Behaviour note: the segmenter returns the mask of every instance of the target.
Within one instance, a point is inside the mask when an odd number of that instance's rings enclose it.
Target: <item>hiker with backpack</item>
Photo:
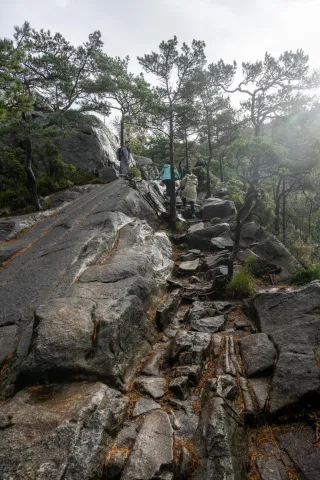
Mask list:
[[[176,179],[180,179],[180,177],[179,173],[175,167],[174,166],[174,171],[175,179],[172,179],[171,178],[171,165],[167,162],[163,167],[159,174],[160,178],[165,185],[166,187],[166,195],[169,197],[173,196],[172,195],[172,189],[175,188],[175,180]]]
[[[130,162],[130,152],[127,146],[125,144],[120,148],[118,149],[117,153],[117,157],[120,162],[120,169],[119,174],[124,176],[126,175],[126,171],[129,166]]]
[[[197,193],[198,181],[197,176],[193,174],[191,170],[189,170],[186,176],[182,179],[181,184],[181,196],[184,208],[185,210],[187,202],[190,202],[192,218],[195,218],[195,203],[197,199]]]

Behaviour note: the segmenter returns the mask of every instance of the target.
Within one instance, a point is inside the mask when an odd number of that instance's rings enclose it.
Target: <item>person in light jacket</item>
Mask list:
[[[181,195],[184,207],[185,209],[186,207],[187,202],[190,202],[191,208],[192,218],[195,218],[195,203],[197,199],[197,194],[198,180],[196,176],[189,170],[187,175],[182,179],[181,184]]]
[[[160,178],[165,185],[166,187],[166,192],[167,196],[171,197],[172,188],[175,188],[175,181],[171,179],[171,165],[167,163],[163,166],[163,167],[159,174]],[[175,179],[179,179],[181,177],[180,176],[176,168],[174,168],[174,171]]]

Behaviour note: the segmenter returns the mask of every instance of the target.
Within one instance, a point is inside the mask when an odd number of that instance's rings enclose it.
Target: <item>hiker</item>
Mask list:
[[[117,153],[117,157],[120,162],[120,169],[119,174],[124,176],[126,175],[126,171],[129,166],[130,162],[130,152],[126,145],[125,144],[120,148],[118,149]]]
[[[186,209],[186,203],[190,201],[192,218],[195,218],[195,204],[197,197],[197,193],[198,181],[197,176],[193,174],[191,170],[189,170],[186,176],[182,179],[181,184],[181,196],[183,203],[184,209]]]
[[[166,187],[166,195],[170,197],[171,197],[171,193],[173,188],[175,188],[175,181],[171,179],[171,165],[167,163],[163,166],[163,167],[159,174],[160,178],[165,185]],[[176,168],[174,166],[174,171],[175,179],[180,179],[180,176]]]

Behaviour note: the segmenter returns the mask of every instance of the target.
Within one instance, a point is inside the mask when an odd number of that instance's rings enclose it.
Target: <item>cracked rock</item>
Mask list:
[[[165,378],[161,377],[138,377],[135,381],[135,385],[138,390],[142,392],[150,395],[156,399],[161,398],[165,394],[166,388],[166,382]]]

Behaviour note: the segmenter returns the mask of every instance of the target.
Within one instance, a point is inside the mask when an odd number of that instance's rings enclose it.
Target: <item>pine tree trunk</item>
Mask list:
[[[219,153],[219,157],[220,173],[220,179],[222,183],[224,181],[224,177],[223,166],[222,157],[221,153]]]
[[[25,161],[24,165],[27,176],[28,186],[31,191],[33,199],[34,202],[38,211],[42,210],[41,209],[41,208],[37,192],[37,188],[36,179],[32,169],[32,149],[30,137],[24,141],[25,157]]]
[[[172,230],[176,230],[176,202],[175,187],[174,156],[174,152],[173,119],[173,112],[171,107],[170,116],[169,128],[170,140],[170,155],[171,177],[171,186],[170,209],[170,221]]]
[[[282,240],[284,245],[286,245],[286,240],[287,242],[286,235],[286,194],[285,190],[286,186],[285,175],[283,177],[283,196],[282,194],[283,200],[283,208],[282,215],[283,215],[282,219],[282,223],[283,239]]]
[[[124,118],[123,113],[121,117],[120,128],[120,139],[121,147],[125,146],[124,145]]]
[[[186,165],[187,173],[189,170],[189,162],[188,145],[188,141],[187,132],[185,128],[185,151]]]
[[[275,234],[279,239],[280,235],[280,201],[281,199],[280,188],[282,181],[282,175],[279,180],[276,188],[275,201]]]

